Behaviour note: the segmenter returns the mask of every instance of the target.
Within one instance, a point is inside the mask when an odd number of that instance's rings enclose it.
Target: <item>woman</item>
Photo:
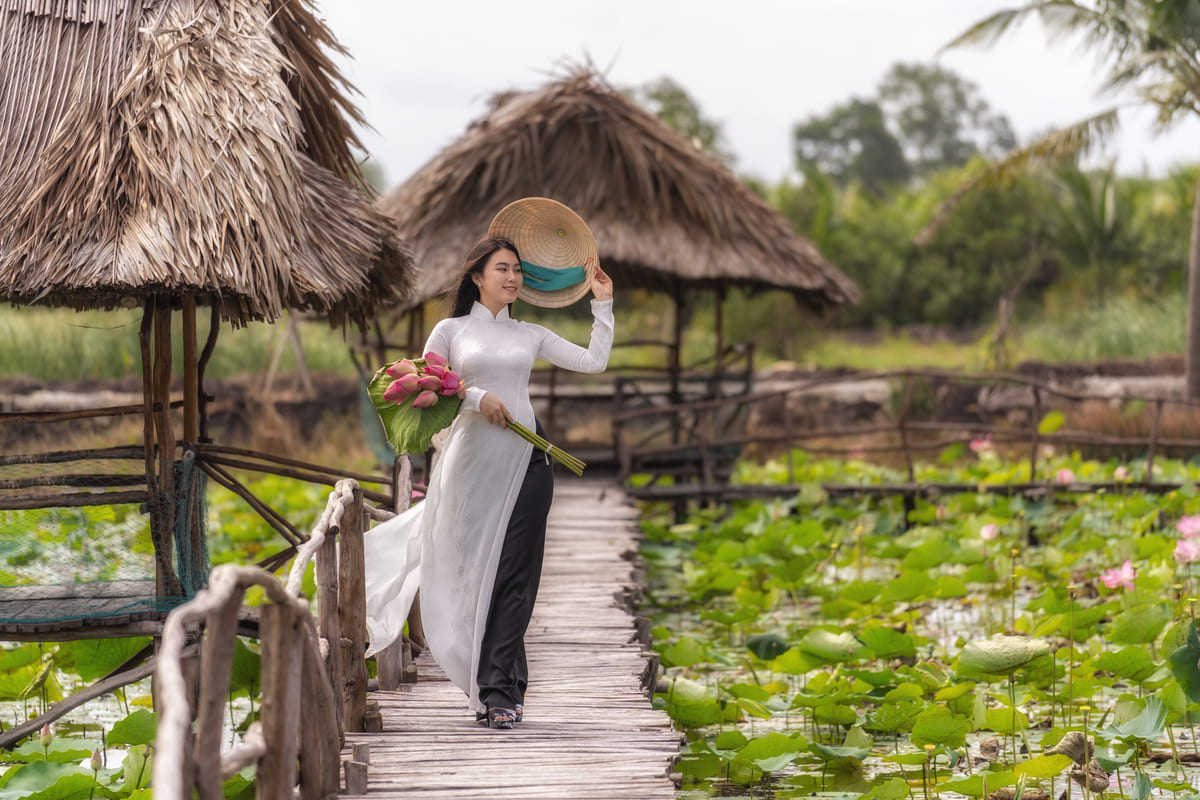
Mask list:
[[[435,325],[424,350],[444,356],[466,385],[462,408],[449,428],[429,480],[426,500],[402,515],[373,529],[366,537],[367,609],[372,653],[382,649],[398,637],[418,586],[421,593],[422,625],[431,653],[453,683],[466,692],[479,722],[498,728],[509,728],[522,717],[527,674],[523,637],[531,615],[540,577],[545,528],[554,487],[549,458],[505,427],[513,418],[532,429],[537,425],[528,394],[529,371],[539,357],[565,369],[593,373],[604,371],[613,339],[612,280],[597,266],[591,283],[594,322],[588,349],[570,343],[541,326],[512,320],[509,308],[524,283],[518,248],[508,239],[492,236],[471,247],[462,277],[451,299],[451,316]]]

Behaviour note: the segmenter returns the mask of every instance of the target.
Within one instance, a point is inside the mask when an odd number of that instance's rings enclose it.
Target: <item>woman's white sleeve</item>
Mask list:
[[[592,300],[591,305],[594,320],[588,347],[584,348],[568,341],[547,330],[542,340],[538,356],[559,367],[582,373],[602,373],[606,368],[614,337],[613,300],[600,301]]]

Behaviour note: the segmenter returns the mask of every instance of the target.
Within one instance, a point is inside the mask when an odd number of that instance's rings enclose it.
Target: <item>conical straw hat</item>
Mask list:
[[[489,227],[488,235],[508,238],[517,246],[525,275],[519,298],[539,307],[562,307],[575,302],[588,293],[598,261],[598,253],[594,238],[586,224],[575,212],[565,205],[549,198],[529,197],[510,203],[497,214]]]

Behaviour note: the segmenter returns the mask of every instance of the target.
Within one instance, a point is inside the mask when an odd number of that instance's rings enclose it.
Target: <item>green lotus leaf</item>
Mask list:
[[[930,577],[922,571],[914,570],[903,574],[887,583],[879,598],[880,603],[889,604],[908,601],[924,597],[928,592],[930,584]]]
[[[1158,665],[1142,647],[1131,646],[1115,652],[1109,651],[1102,653],[1091,662],[1094,669],[1107,671],[1126,679],[1138,682],[1146,680],[1158,669]]]
[[[792,647],[771,662],[771,670],[788,674],[804,674],[824,666],[824,662],[817,658],[802,651],[797,647]]]
[[[1012,769],[1018,777],[1025,776],[1042,779],[1047,779],[1058,775],[1074,763],[1070,756],[1060,753],[1049,755],[1039,755],[1017,765]]]
[[[964,646],[958,657],[958,673],[960,677],[966,675],[1008,675],[1051,653],[1050,643],[1025,637],[998,634],[988,639],[971,642]]]
[[[57,763],[40,761],[10,769],[11,775],[5,773],[5,780],[0,790],[0,800],[86,800],[98,785],[90,771],[86,772],[76,764]]]
[[[945,745],[949,747],[961,747],[965,742],[965,738],[972,728],[970,720],[953,714],[945,707],[933,706],[917,716],[912,728],[912,743],[920,747],[926,744]]]
[[[803,748],[803,742],[781,733],[773,732],[764,736],[751,739],[737,754],[738,759],[752,763],[765,772],[777,771],[795,760]]]
[[[1028,729],[1029,722],[1025,712],[1008,708],[989,708],[985,710],[983,726],[985,728],[1005,735]]]
[[[1200,703],[1200,638],[1197,634],[1196,624],[1193,620],[1189,626],[1186,638],[1186,644],[1174,650],[1168,658],[1168,664],[1171,672],[1187,696],[1190,701]]]
[[[451,424],[461,405],[461,400],[456,396],[439,396],[438,402],[434,406],[424,409],[412,408],[412,397],[397,403],[384,399],[383,394],[394,379],[386,373],[387,365],[378,370],[369,382],[368,393],[383,425],[388,442],[398,454],[411,453],[422,453],[427,450],[434,435]]]
[[[37,737],[33,736],[12,752],[5,760],[26,762],[43,761],[78,764],[81,760],[89,757],[97,742],[85,739],[55,736],[47,748],[43,748]]]
[[[700,642],[689,636],[682,636],[677,642],[662,653],[663,666],[681,666],[685,667],[706,661],[706,650]]]
[[[735,730],[732,730],[723,732],[717,736],[713,743],[714,747],[720,750],[738,750],[746,745],[749,740],[741,731]]]
[[[721,772],[723,761],[718,755],[711,753],[700,753],[696,754],[684,754],[680,758],[676,767],[682,775],[695,779],[701,780],[715,776]]]
[[[1159,605],[1149,605],[1128,609],[1115,617],[1107,630],[1107,638],[1115,644],[1143,645],[1155,641],[1163,631],[1170,620],[1170,616],[1165,608]]]
[[[918,701],[903,701],[899,702],[890,702],[868,713],[864,727],[869,730],[880,732],[894,732],[908,729],[919,714],[927,708],[926,704]]]
[[[140,745],[153,744],[156,736],[157,719],[154,713],[145,709],[141,709],[116,722],[113,726],[107,740],[108,744],[133,745]]]
[[[916,652],[916,643],[914,637],[910,634],[898,631],[886,626],[876,625],[862,628],[858,634],[862,642],[873,651],[876,658],[883,659],[902,658],[914,656]]]
[[[899,778],[891,778],[874,787],[860,798],[860,800],[904,800],[910,796],[910,790],[906,782]]]
[[[790,646],[783,637],[775,633],[765,633],[749,637],[746,642],[747,649],[763,660],[770,660],[776,658],[786,652]]]
[[[686,678],[676,676],[671,680],[666,695],[664,708],[670,717],[679,725],[686,728],[700,727],[718,722],[722,719],[722,707],[714,692],[704,685]]]
[[[1042,435],[1052,434],[1059,430],[1066,421],[1065,416],[1061,411],[1051,411],[1044,416],[1038,425],[1038,433]]]
[[[1155,695],[1148,695],[1145,700],[1145,705],[1142,711],[1134,718],[1115,726],[1110,726],[1106,733],[1111,736],[1122,738],[1135,739],[1150,742],[1156,741],[1163,733],[1165,726],[1167,710],[1161,700]]]
[[[122,665],[141,650],[152,640],[147,637],[128,637],[126,638],[81,640],[74,644],[76,670],[81,680],[90,682],[107,675]]]
[[[858,660],[869,655],[870,651],[854,634],[847,632],[836,633],[822,629],[811,629],[796,645],[801,651],[830,663],[841,663]]]
[[[1015,785],[1018,779],[1012,772],[991,772],[978,774],[962,779],[947,782],[939,785],[939,790],[943,792],[952,792],[972,797],[980,798],[1002,787]]]
[[[749,698],[736,698],[737,706],[750,715],[762,719],[771,719],[775,714],[760,702]]]
[[[871,754],[871,747],[865,747],[827,746],[813,741],[809,746],[811,752],[827,763],[834,760],[847,759],[860,762]]]

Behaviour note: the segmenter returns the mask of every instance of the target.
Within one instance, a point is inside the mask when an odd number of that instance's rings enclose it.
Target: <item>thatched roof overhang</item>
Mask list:
[[[494,97],[489,111],[408,181],[379,200],[380,207],[395,217],[401,234],[411,244],[420,270],[413,305],[447,292],[458,275],[466,249],[485,232],[494,214],[507,203],[525,196],[547,196],[571,206],[588,222],[597,240],[602,265],[622,288],[730,287],[778,288],[793,292],[802,305],[818,313],[860,299],[858,288],[725,166],[696,147],[587,69],[528,93],[502,93]]]
[[[216,305],[233,323],[276,319],[286,308],[327,314],[333,323],[366,320],[378,305],[403,301],[412,286],[412,258],[393,225],[351,180],[357,174],[350,121],[359,117],[343,91],[348,88],[325,52],[338,45],[304,0],[0,0],[0,298],[18,304],[54,304],[87,309],[139,304],[144,297],[193,295]]]

